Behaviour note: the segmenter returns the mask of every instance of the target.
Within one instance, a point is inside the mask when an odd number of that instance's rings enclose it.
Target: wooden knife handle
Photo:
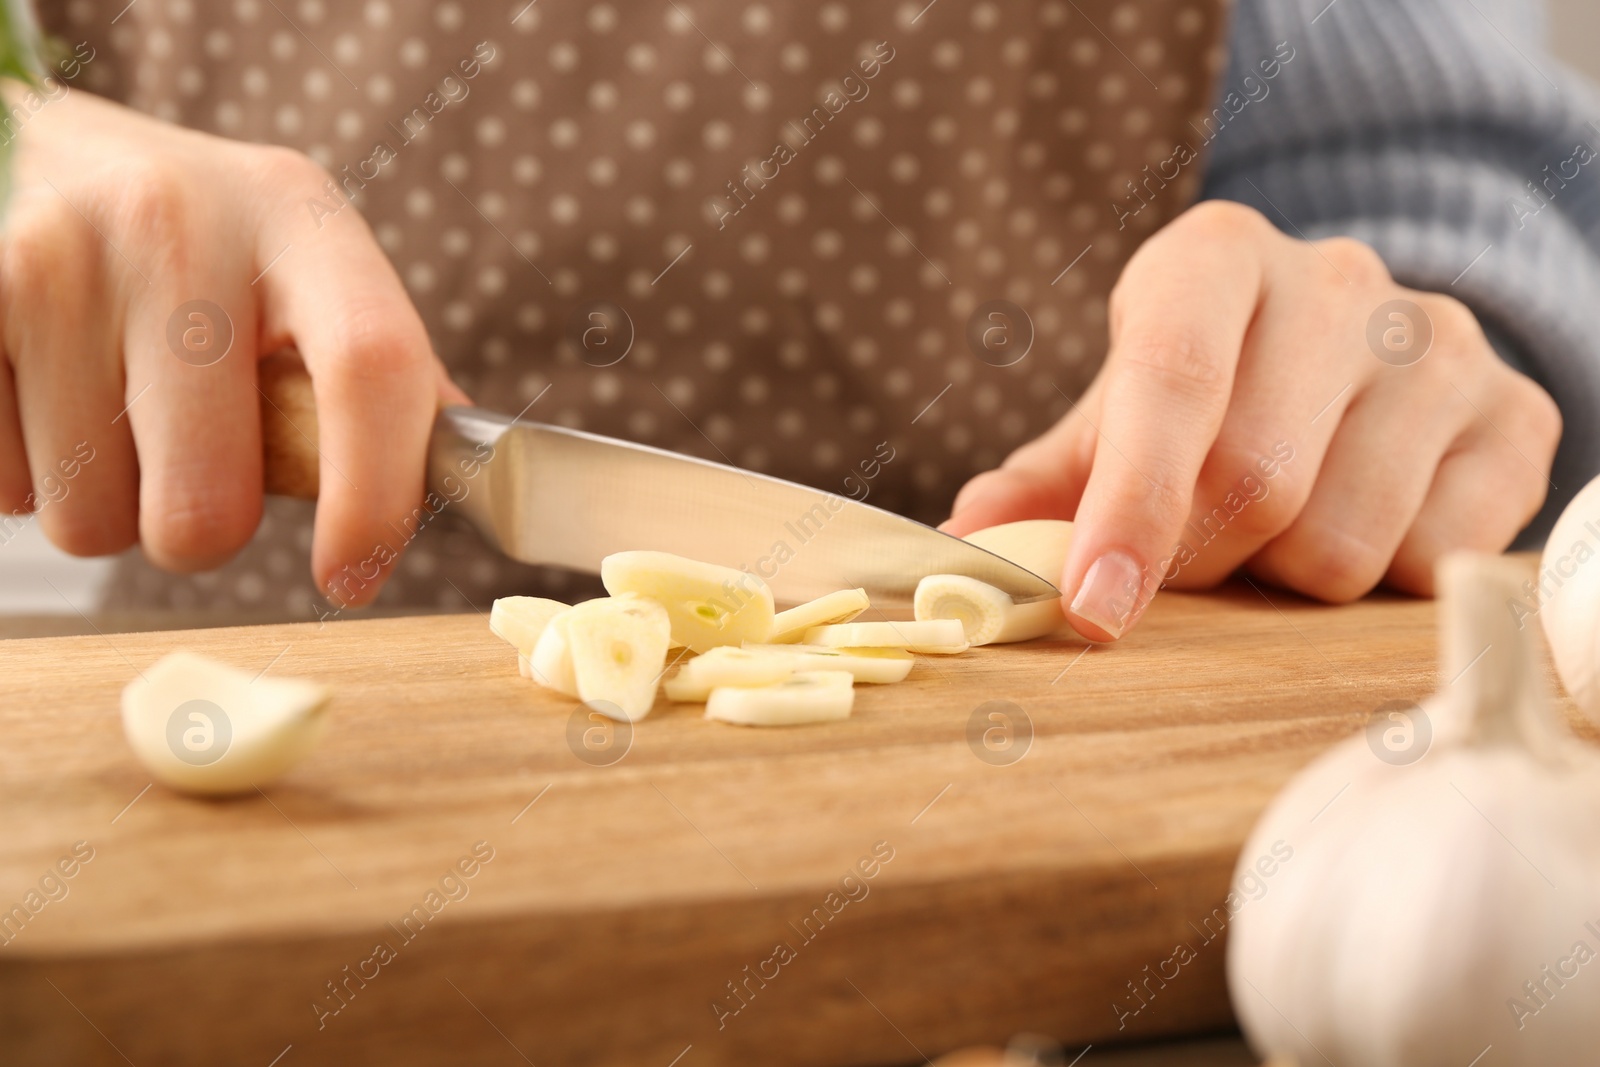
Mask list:
[[[297,351],[289,347],[262,360],[258,366],[265,488],[266,494],[312,500],[317,498],[319,490],[318,420],[311,379]]]

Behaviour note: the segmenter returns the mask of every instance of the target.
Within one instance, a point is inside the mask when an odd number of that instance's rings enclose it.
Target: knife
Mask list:
[[[1051,581],[951,535],[855,499],[691,456],[470,407],[446,407],[437,415],[429,447],[427,483],[432,500],[465,517],[502,553],[521,562],[598,573],[602,558],[614,552],[647,548],[757,573],[782,603],[798,603],[844,588],[862,587],[879,604],[909,605],[919,579],[930,574],[961,574],[986,582],[1023,604],[1061,596]],[[315,500],[319,483],[316,411],[309,377],[297,353],[287,350],[260,362],[266,492]]]

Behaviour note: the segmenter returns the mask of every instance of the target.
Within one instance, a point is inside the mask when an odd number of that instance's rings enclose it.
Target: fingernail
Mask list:
[[[1099,627],[1113,637],[1119,637],[1136,619],[1142,607],[1142,569],[1134,559],[1121,551],[1111,551],[1097,558],[1088,569],[1071,603],[1072,613]]]

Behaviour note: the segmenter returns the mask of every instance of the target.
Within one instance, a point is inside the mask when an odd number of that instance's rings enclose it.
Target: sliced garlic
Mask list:
[[[670,623],[664,607],[649,599],[632,596],[588,600],[561,614],[551,625],[563,628],[579,699],[601,714],[635,722],[647,716],[653,707],[670,640]]]
[[[966,651],[969,646],[962,623],[956,619],[936,619],[910,622],[896,621],[857,623],[812,627],[805,635],[805,643],[834,647],[865,648],[897,648],[929,654],[954,654]]]
[[[886,684],[900,682],[906,678],[914,665],[915,657],[911,652],[898,648],[868,648],[830,647],[806,644],[771,644],[767,645],[745,645],[746,650],[753,652],[770,652],[792,658],[794,671],[842,670],[850,672],[857,683]]]
[[[516,648],[519,673],[524,677],[532,677],[530,657],[545,627],[552,618],[569,607],[564,603],[544,598],[516,596],[496,599],[491,608],[489,623],[491,632]]]
[[[955,619],[961,622],[969,643],[974,646],[1031,640],[1051,634],[1065,622],[1058,598],[1018,606],[1004,591],[972,578],[958,575],[930,575],[919,581],[915,594],[915,617],[920,621],[935,619]]]
[[[775,617],[771,643],[778,644],[799,642],[807,629],[815,626],[846,623],[856,618],[870,606],[870,600],[864,589],[857,588],[838,591],[778,613]]]
[[[564,613],[560,613],[544,628],[528,660],[530,678],[539,685],[570,697],[578,698],[578,691],[571,653],[565,629],[560,623]]]
[[[852,675],[844,671],[798,672],[782,682],[759,688],[720,687],[712,691],[706,703],[705,718],[741,725],[764,726],[792,725],[841,720],[850,716],[853,705]]]
[[[678,702],[704,703],[712,690],[721,687],[748,687],[768,685],[785,680],[796,671],[794,657],[725,646],[720,646],[686,662],[676,675],[663,686],[670,700]]]
[[[310,681],[252,675],[193,653],[175,652],[158,661],[123,690],[121,704],[124,733],[139,760],[155,779],[181,792],[215,795],[249,792],[283,774],[312,750],[321,731],[331,691]]]
[[[774,615],[773,596],[764,582],[752,574],[657,551],[629,551],[609,555],[602,561],[600,577],[611,594],[633,593],[658,601],[669,614],[673,641],[698,653],[723,645],[737,646],[746,641],[767,641],[772,634]]]
[[[1071,542],[1074,525],[1069,521],[1038,519],[1007,523],[968,534],[964,540],[1010,561],[1053,583],[1059,583]]]

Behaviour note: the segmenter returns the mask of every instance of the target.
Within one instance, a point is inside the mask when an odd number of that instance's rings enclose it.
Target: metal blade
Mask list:
[[[506,554],[521,561],[597,572],[603,556],[625,550],[655,549],[753,572],[766,580],[780,602],[803,602],[842,588],[863,587],[879,602],[910,604],[918,580],[931,573],[967,575],[1002,589],[1020,603],[1060,596],[1052,582],[958,538],[859,501],[756,473],[641,445],[468,408],[451,408],[439,414],[430,456],[430,488],[471,519]]]

